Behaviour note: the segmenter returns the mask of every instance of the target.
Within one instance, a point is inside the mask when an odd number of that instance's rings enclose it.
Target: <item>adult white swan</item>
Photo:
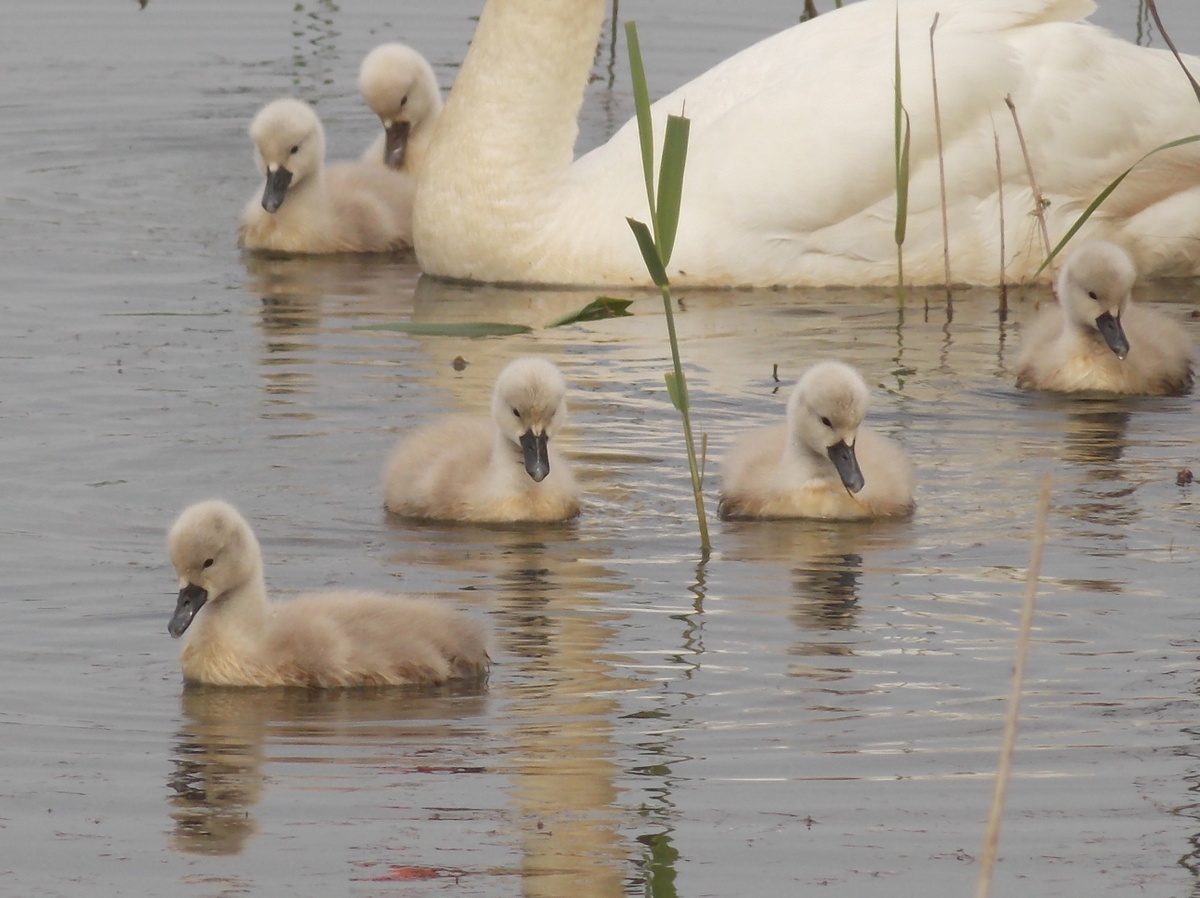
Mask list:
[[[1044,257],[1025,166],[1004,97],[1011,94],[1019,114],[1055,241],[1106,183],[1152,147],[1200,131],[1200,105],[1170,53],[1135,46],[1081,20],[1096,8],[1092,0],[899,0],[904,101],[912,120],[912,177],[905,269],[912,283],[942,280],[942,238],[928,32],[937,13],[936,57],[948,187],[953,276],[961,282],[996,283],[1000,270],[1000,209],[993,133],[1001,143],[1007,278],[1029,277]],[[891,284],[895,282],[893,87],[895,0],[862,0],[776,34],[726,60],[654,104],[657,130],[668,113],[686,112],[692,123],[680,229],[670,270],[673,283],[703,285]],[[414,213],[415,248],[423,270],[435,276],[490,282],[618,285],[648,282],[625,216],[648,218],[635,124],[629,122],[606,144],[572,162],[579,111],[606,6],[605,0],[488,0],[438,126],[419,185]],[[1151,157],[1106,203],[1083,235],[1115,237],[1133,250],[1139,268],[1146,276],[1200,273],[1200,147],[1191,145]]]

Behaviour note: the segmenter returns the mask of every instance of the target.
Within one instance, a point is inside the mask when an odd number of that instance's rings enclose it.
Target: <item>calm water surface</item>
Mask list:
[[[541,327],[592,295],[457,288],[419,281],[411,260],[242,260],[233,243],[235,213],[258,185],[244,128],[259,104],[287,92],[315,101],[329,128],[331,156],[357,155],[376,127],[355,96],[357,62],[374,43],[401,36],[428,52],[447,85],[468,43],[478,3],[231,2],[9,0],[0,42],[0,380],[3,600],[0,604],[0,894],[30,896],[295,894],[536,896],[967,895],[974,887],[1039,478],[1053,474],[1053,508],[1019,747],[1001,847],[997,894],[1200,896],[1200,686],[1196,487],[1176,484],[1177,471],[1199,467],[1196,397],[1073,403],[1016,394],[1009,365],[1021,328],[1046,293],[1010,293],[1007,317],[994,290],[912,296],[902,312],[887,293],[846,290],[688,293],[677,319],[711,468],[744,428],[777,419],[788,384],[809,360],[837,355],[858,365],[876,389],[871,421],[906,445],[920,469],[920,506],[912,522],[882,526],[713,522],[714,555],[701,562],[678,425],[661,379],[667,364],[659,300],[636,295],[632,317],[557,329]],[[175,599],[163,533],[183,505],[216,494],[236,501],[259,532],[276,595],[340,585],[435,593],[488,621],[496,637],[489,688],[469,694],[377,691],[318,694],[183,689],[166,623]],[[588,491],[584,514],[566,528],[421,527],[384,518],[377,475],[397,433],[441,410],[483,410],[495,373],[516,354],[546,354],[570,377],[573,422],[566,439]],[[620,15],[639,19],[653,87],[660,93],[798,15],[799,1],[726,8],[712,2],[627,0]],[[580,144],[601,142],[630,112],[623,48],[599,51]],[[362,327],[406,321],[517,321],[536,330],[506,338],[411,337]],[[1195,283],[1148,286],[1140,294],[1200,339]],[[1200,52],[1200,17],[1189,0],[1160,3],[1183,48]],[[1123,34],[1150,40],[1133,2],[1104,2],[1098,18]]]

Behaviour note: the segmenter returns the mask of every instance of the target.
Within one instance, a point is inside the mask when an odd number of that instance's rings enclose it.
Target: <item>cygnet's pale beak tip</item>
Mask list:
[[[544,480],[550,471],[548,455],[548,437],[545,431],[535,434],[531,429],[520,436],[520,443],[523,453],[525,470],[534,481],[539,483]]]
[[[264,210],[272,214],[278,210],[283,203],[293,175],[291,171],[281,166],[267,171],[266,182],[261,203]]]
[[[842,440],[828,447],[827,454],[834,465],[845,488],[852,494],[859,492],[866,484],[858,463],[853,445]]]
[[[406,156],[407,144],[411,128],[411,124],[407,121],[395,121],[385,124],[385,138],[384,159],[385,165],[396,170],[403,167]]]
[[[174,638],[179,638],[189,627],[195,616],[207,601],[208,595],[207,590],[189,582],[179,593],[177,605],[168,625],[168,632]]]
[[[1130,349],[1129,343],[1119,318],[1106,311],[1096,319],[1096,325],[1106,343],[1119,360],[1125,359]]]

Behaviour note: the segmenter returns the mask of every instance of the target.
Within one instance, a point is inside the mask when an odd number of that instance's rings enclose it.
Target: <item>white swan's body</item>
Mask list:
[[[347,161],[325,165],[325,134],[316,113],[305,103],[292,99],[279,99],[263,107],[252,122],[249,133],[255,145],[257,166],[266,179],[266,189],[247,202],[238,228],[238,244],[246,249],[293,253],[387,252],[411,247],[411,219],[415,182],[413,176],[378,165]]]
[[[1130,296],[1137,272],[1132,259],[1121,247],[1104,241],[1087,241],[1069,254],[1057,278],[1058,305],[1044,309],[1023,336],[1017,367],[1017,385],[1022,388],[1070,393],[1093,393],[1127,395],[1173,395],[1188,391],[1193,384],[1192,347],[1180,324],[1155,311],[1134,305]]]
[[[477,622],[437,601],[363,592],[331,592],[306,595],[281,604],[267,600],[259,545],[249,525],[229,503],[213,499],[186,508],[168,533],[168,549],[180,583],[180,598],[168,630],[176,637],[191,629],[179,660],[185,681],[215,685],[337,687],[368,685],[438,684],[451,679],[481,677],[488,669],[485,632]]]
[[[477,522],[560,521],[574,517],[579,512],[579,491],[569,464],[551,442],[566,417],[565,382],[554,364],[539,358],[521,358],[512,362],[499,374],[493,391],[491,419],[455,415],[430,423],[398,442],[384,473],[385,504],[390,512],[407,517]]]
[[[912,121],[912,163],[905,273],[913,283],[941,282],[943,245],[930,71],[929,29],[937,13],[936,58],[944,139],[953,278],[995,284],[1000,272],[1000,212],[993,132],[1002,144],[1007,280],[1029,278],[1043,258],[1025,166],[1004,97],[1011,94],[1021,119],[1035,172],[1047,201],[1051,234],[1057,238],[1110,180],[1156,145],[1200,131],[1200,106],[1170,53],[1137,47],[1079,20],[1094,9],[1092,0],[899,0],[904,101]],[[667,113],[686,113],[691,126],[680,226],[668,274],[679,285],[748,285],[893,284],[896,278],[893,94],[895,0],[862,0],[783,31],[731,57],[654,104],[658,148]],[[414,213],[415,248],[423,270],[435,276],[490,282],[626,285],[650,283],[625,216],[649,221],[636,127],[630,121],[607,143],[572,162],[578,114],[606,4],[601,0],[488,0],[442,116],[421,178]],[[1083,233],[1120,236],[1148,276],[1200,273],[1200,148],[1190,145],[1151,157],[1102,207]]]
[[[861,425],[869,403],[869,390],[859,374],[850,366],[837,362],[821,362],[807,370],[798,381],[788,401],[786,423],[757,430],[744,436],[727,456],[722,467],[722,488],[719,509],[722,518],[804,518],[844,520],[902,517],[912,513],[914,477],[911,463],[899,445]]]
[[[435,73],[422,54],[402,43],[386,43],[375,48],[363,59],[359,74],[359,89],[366,103],[379,118],[384,129],[362,157],[364,162],[379,164],[416,175],[427,153],[432,134],[443,104]]]

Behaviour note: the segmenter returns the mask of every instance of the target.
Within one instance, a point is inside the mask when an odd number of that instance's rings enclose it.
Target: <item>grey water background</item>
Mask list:
[[[428,54],[446,88],[469,41],[478,2],[226,2],[7,0],[0,40],[0,572],[0,894],[20,896],[175,895],[963,895],[972,891],[999,739],[1039,477],[1054,477],[1049,539],[995,894],[1200,895],[1200,632],[1197,487],[1177,484],[1178,471],[1200,466],[1196,397],[1077,403],[1015,393],[1009,364],[1020,330],[1047,291],[1010,292],[1007,318],[994,291],[914,295],[902,312],[886,290],[685,293],[677,318],[700,430],[708,434],[710,514],[715,508],[714,461],[745,428],[777,419],[788,384],[809,360],[836,355],[858,365],[875,389],[872,423],[904,443],[920,469],[919,508],[911,523],[865,526],[713,522],[714,555],[701,562],[677,417],[662,385],[668,356],[658,297],[632,294],[634,316],[553,330],[541,326],[593,296],[420,283],[411,259],[248,260],[233,246],[236,213],[259,186],[244,128],[262,102],[289,93],[317,103],[334,157],[359,154],[376,132],[354,89],[358,60],[379,41],[402,38]],[[275,596],[334,586],[435,593],[485,620],[495,633],[495,668],[483,693],[184,691],[166,626],[176,585],[162,546],[165,529],[186,503],[217,494],[237,503],[258,531]],[[516,354],[551,357],[569,376],[573,419],[565,440],[588,492],[584,514],[565,528],[422,527],[385,518],[377,475],[398,432],[443,410],[484,410],[494,374]],[[638,20],[653,92],[662,93],[744,45],[797,20],[800,2],[625,1],[619,18]],[[622,42],[605,33],[582,118],[581,148],[602,141],[632,113]],[[407,320],[523,322],[533,333],[501,338],[415,337],[358,328]],[[1196,283],[1147,284],[1138,293],[1200,339]],[[1160,45],[1134,2],[1103,2],[1096,18],[1126,37]],[[1200,11],[1188,0],[1163,0],[1160,10],[1183,49],[1200,53]]]

